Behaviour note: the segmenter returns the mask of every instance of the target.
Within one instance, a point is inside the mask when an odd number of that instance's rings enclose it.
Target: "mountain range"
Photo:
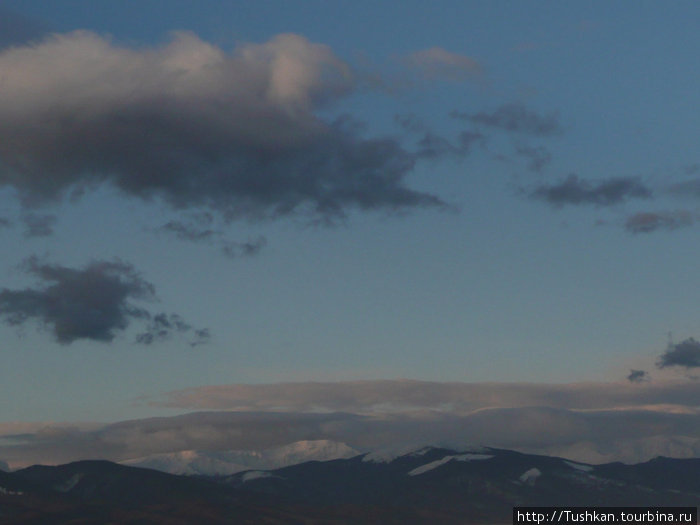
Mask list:
[[[700,506],[700,458],[686,459],[659,458],[633,465],[618,463],[591,465],[558,458],[483,447],[458,450],[435,447],[426,447],[406,453],[360,454],[337,459],[308,461],[275,469],[251,469],[228,475],[178,475],[104,461],[81,461],[58,466],[34,466],[13,472],[0,472],[0,523],[11,525],[42,524],[222,524],[226,523],[311,524],[418,524],[511,523],[512,506]]]

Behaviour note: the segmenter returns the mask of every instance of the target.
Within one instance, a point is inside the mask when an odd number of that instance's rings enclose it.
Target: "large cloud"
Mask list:
[[[133,266],[122,261],[95,261],[79,269],[43,262],[34,256],[25,261],[23,268],[41,283],[38,287],[19,290],[0,289],[0,315],[6,323],[12,326],[19,326],[33,319],[47,327],[59,343],[66,344],[82,339],[106,342],[112,341],[118,333],[123,331],[134,321],[147,322],[146,330],[137,336],[137,342],[146,344],[165,339],[173,332],[189,332],[193,328],[175,314],[153,314],[143,307],[135,305],[132,301],[153,301],[155,297],[155,287],[140,276]],[[195,330],[195,344],[208,337],[207,331]]]
[[[582,411],[544,407],[487,408],[464,415],[428,411],[392,414],[359,415],[346,413],[202,412],[179,416],[120,422],[95,430],[81,430],[73,426],[54,426],[18,436],[8,436],[13,444],[4,446],[0,440],[0,457],[14,467],[36,463],[61,463],[79,459],[102,458],[120,461],[153,454],[192,450],[244,450],[269,448],[301,440],[326,439],[343,442],[359,450],[370,451],[389,447],[405,449],[430,444],[453,446],[472,444],[516,449],[530,452],[561,455],[579,461],[601,462],[619,460],[634,462],[646,460],[659,454],[685,457],[700,456],[700,415],[696,413],[675,413],[636,409]]]
[[[657,363],[658,368],[664,368],[672,366],[679,366],[687,369],[694,368],[700,368],[700,342],[691,337],[677,344],[670,344],[666,351],[660,357]]]
[[[7,427],[0,442],[0,458],[15,466],[38,462],[57,463],[86,458],[129,459],[152,454],[190,450],[262,449],[307,439],[327,439],[344,442],[357,449],[369,451],[389,447],[411,448],[426,444],[458,445],[468,443],[562,456],[581,461],[642,461],[658,455],[687,457],[700,455],[700,382],[668,383],[600,383],[562,384],[446,383],[398,380],[327,383],[296,383],[257,385],[233,385],[185,390],[165,396],[167,406],[190,408],[228,408],[236,411],[198,412],[184,415],[121,422],[100,427],[77,428],[73,425]]]
[[[176,33],[170,43],[154,49],[123,48],[93,33],[80,31],[51,37],[36,45],[6,49],[0,55],[3,87],[0,91],[0,184],[16,187],[25,205],[37,205],[75,190],[110,182],[128,195],[146,199],[160,197],[176,208],[204,207],[222,213],[227,219],[271,217],[300,212],[317,214],[325,218],[342,215],[349,209],[392,209],[442,205],[440,198],[408,188],[403,181],[417,158],[390,138],[365,139],[344,119],[328,123],[316,116],[315,110],[349,92],[354,86],[352,70],[327,47],[293,34],[279,35],[266,43],[242,45],[230,55],[189,33]]]

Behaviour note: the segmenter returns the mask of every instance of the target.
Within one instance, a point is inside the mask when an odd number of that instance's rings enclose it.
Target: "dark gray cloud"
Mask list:
[[[255,256],[266,246],[267,242],[266,238],[262,236],[258,236],[260,237],[249,239],[243,242],[236,242],[228,241],[224,243],[221,248],[223,254],[229,257],[250,256]]]
[[[12,226],[12,221],[6,218],[2,217],[0,217],[0,228],[7,228]]]
[[[551,136],[563,133],[563,129],[559,121],[558,113],[544,114],[539,114],[519,103],[502,105],[491,113],[486,112],[468,113],[455,110],[450,113],[451,117],[481,125],[512,132],[538,136]]]
[[[0,51],[3,88],[0,92],[0,184],[16,188],[25,206],[37,206],[77,190],[110,184],[129,196],[147,200],[158,198],[178,209],[202,209],[216,212],[228,220],[274,218],[294,214],[308,214],[325,219],[343,217],[350,209],[390,211],[444,205],[439,197],[409,188],[405,181],[418,158],[393,138],[367,138],[344,118],[330,123],[316,116],[316,110],[349,93],[355,86],[351,69],[327,48],[294,34],[280,35],[265,43],[242,45],[230,55],[189,33],[178,33],[169,44],[153,49],[124,49],[93,33],[83,31],[53,36],[37,45]]]
[[[37,279],[40,283],[37,287],[18,290],[0,289],[0,317],[11,326],[20,326],[33,319],[48,329],[59,344],[68,344],[81,339],[108,342],[113,340],[118,332],[123,332],[133,321],[148,322],[147,330],[137,338],[138,342],[149,344],[164,338],[174,331],[184,332],[192,329],[177,316],[161,314],[153,315],[145,308],[132,304],[134,300],[155,301],[155,287],[141,277],[132,265],[121,261],[95,261],[79,269],[43,262],[34,256],[24,262],[23,269]]]
[[[683,367],[687,369],[696,368],[700,368],[700,343],[691,337],[677,344],[670,343],[664,353],[659,358],[656,365],[660,368],[664,368],[674,366]]]
[[[643,370],[631,369],[627,377],[628,381],[635,383],[639,383],[651,380],[650,379],[649,374]]]
[[[395,115],[394,120],[402,129],[410,133],[420,135],[420,139],[416,142],[415,147],[414,154],[416,158],[438,159],[447,156],[453,156],[462,157],[469,153],[475,144],[485,142],[486,138],[483,134],[474,131],[464,130],[457,135],[456,140],[451,140],[434,132],[414,114],[406,114],[404,115]]]
[[[672,212],[640,212],[632,215],[625,221],[625,229],[632,233],[650,233],[659,230],[674,230],[679,228],[691,226],[695,221],[694,215],[687,211],[676,211]]]
[[[25,227],[24,236],[27,237],[44,237],[52,235],[54,231],[53,227],[57,221],[56,216],[50,215],[31,213],[27,213],[22,215],[21,219]]]
[[[557,207],[565,205],[585,205],[608,206],[617,204],[632,198],[645,199],[651,198],[653,192],[636,178],[628,177],[611,178],[594,183],[581,179],[573,173],[561,182],[556,184],[541,184],[529,193],[532,198],[543,200]]]
[[[214,230],[210,228],[197,226],[197,225],[177,220],[171,220],[155,230],[161,233],[165,233],[173,235],[178,239],[193,242],[209,242],[213,239],[221,236],[222,232],[218,230]]]
[[[40,39],[46,35],[48,31],[48,26],[37,20],[28,17],[6,8],[0,6],[0,49],[10,46],[22,45]]]
[[[552,156],[548,149],[544,147],[533,147],[521,145],[516,147],[516,154],[528,161],[528,168],[533,171],[540,172],[551,162]]]

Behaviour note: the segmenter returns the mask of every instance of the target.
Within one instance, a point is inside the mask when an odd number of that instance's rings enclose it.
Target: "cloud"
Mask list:
[[[27,213],[22,216],[22,221],[25,227],[24,236],[27,237],[45,237],[53,234],[53,225],[57,222],[57,218],[52,215],[48,215],[32,213]]]
[[[61,463],[82,459],[102,458],[119,461],[153,454],[193,450],[258,450],[282,445],[301,440],[326,439],[343,442],[361,451],[418,447],[427,444],[458,447],[470,444],[507,448],[542,454],[556,454],[580,461],[604,462],[616,460],[643,461],[661,454],[683,457],[697,456],[700,451],[700,416],[696,413],[673,413],[648,410],[611,410],[581,411],[541,407],[489,408],[462,415],[431,412],[362,415],[345,413],[257,412],[199,412],[178,416],[125,421],[90,430],[67,425],[18,436],[12,446],[0,446],[0,456],[14,468],[35,463]]]
[[[632,215],[625,221],[625,229],[630,232],[635,234],[640,233],[650,233],[661,229],[666,230],[674,230],[679,228],[692,226],[695,220],[692,214],[686,211],[676,211],[674,212],[640,212]]]
[[[151,301],[156,299],[154,286],[142,278],[132,265],[119,260],[91,262],[81,270],[43,262],[33,256],[24,262],[23,269],[41,282],[38,287],[20,290],[0,289],[0,315],[9,326],[19,326],[33,319],[49,329],[58,343],[67,344],[83,339],[104,342],[111,342],[118,333],[123,331],[134,321],[149,322],[146,332],[137,337],[137,342],[148,344],[163,339],[173,331],[188,331],[192,328],[182,323],[178,316],[154,315],[144,308],[133,304],[132,300]]]
[[[576,174],[572,174],[560,183],[550,185],[544,184],[538,186],[529,193],[532,198],[543,200],[557,207],[565,205],[585,205],[608,206],[617,204],[631,198],[649,199],[652,195],[652,191],[635,178],[627,177],[611,178],[594,183],[580,179]]]
[[[278,35],[266,43],[242,45],[229,54],[187,32],[176,33],[170,42],[158,48],[123,48],[89,31],[53,35],[37,44],[0,51],[3,88],[0,92],[0,184],[16,188],[25,207],[63,198],[67,193],[109,183],[126,195],[145,200],[160,198],[176,209],[214,211],[229,220],[275,218],[297,213],[325,218],[342,217],[350,210],[391,210],[444,206],[439,197],[409,188],[405,182],[417,159],[393,138],[365,138],[344,119],[326,122],[315,111],[349,94],[356,84],[350,67],[326,47],[294,34]]]
[[[528,168],[533,171],[540,172],[551,162],[552,155],[545,147],[533,147],[520,145],[516,147],[516,155],[522,157],[528,161]]]
[[[481,75],[482,71],[481,65],[474,59],[464,55],[453,53],[439,47],[433,47],[423,50],[417,51],[404,58],[404,63],[417,72],[424,78],[429,80],[436,79],[462,80],[471,76]]]
[[[56,463],[93,458],[123,460],[152,454],[190,450],[264,449],[306,439],[327,439],[343,442],[361,451],[430,444],[458,446],[468,443],[546,454],[555,454],[581,461],[644,461],[660,454],[681,457],[700,456],[700,411],[696,403],[700,396],[700,383],[691,381],[672,383],[589,383],[567,384],[490,383],[445,383],[404,380],[386,380],[330,383],[295,383],[211,386],[178,391],[166,395],[158,404],[176,408],[221,409],[225,410],[119,422],[95,428],[53,424],[44,428],[37,424],[0,428],[0,457],[14,467],[38,462]]]
[[[658,368],[664,368],[672,366],[676,366],[683,367],[687,369],[700,367],[700,343],[691,337],[677,344],[669,344],[667,350],[662,354],[657,362]]]
[[[646,371],[642,370],[631,369],[627,377],[628,381],[635,383],[639,383],[651,380],[650,379],[649,375]]]
[[[465,131],[461,132],[456,143],[452,142],[446,138],[429,131],[424,133],[423,137],[417,142],[416,157],[421,158],[437,159],[447,156],[453,156],[462,157],[469,153],[474,144],[479,142],[483,142],[484,138],[481,134]]]
[[[189,224],[178,220],[172,220],[159,227],[156,231],[161,233],[165,233],[173,235],[178,239],[193,242],[208,242],[217,237],[221,236],[223,232],[207,228],[203,228],[193,224]]]
[[[223,231],[210,228],[214,218],[208,213],[194,216],[190,222],[185,222],[178,220],[169,221],[155,230],[158,233],[172,235],[181,240],[199,243],[204,243],[218,247],[225,256],[232,258],[243,256],[255,256],[268,244],[266,238],[261,236],[241,242],[231,241],[223,239]]]
[[[222,252],[227,256],[232,258],[242,256],[255,256],[266,246],[267,242],[266,237],[260,236],[243,242],[225,242],[222,246]]]
[[[7,228],[12,226],[12,221],[9,220],[9,219],[2,217],[0,217],[0,228]]]
[[[675,194],[681,196],[696,197],[700,197],[700,179],[694,179],[670,185],[669,189],[670,193]],[[687,173],[694,173],[694,171],[687,171]],[[692,167],[690,167],[686,170],[695,169]]]
[[[450,113],[451,117],[481,125],[495,128],[510,132],[539,136],[550,136],[563,134],[563,129],[559,121],[559,117],[557,113],[541,115],[519,103],[502,105],[491,113],[481,112],[471,114],[455,110]]]
[[[412,114],[398,114],[394,115],[394,122],[406,131],[417,133],[421,133],[427,131],[427,127],[423,121],[416,115],[411,113]]]
[[[369,381],[258,384],[251,385],[241,384],[200,387],[170,392],[161,399],[151,401],[153,405],[170,408],[204,410],[281,411],[338,411],[358,413],[391,413],[415,410],[435,410],[453,413],[466,413],[487,408],[507,408],[537,406],[582,410],[607,409],[618,407],[648,407],[652,405],[676,405],[680,407],[695,407],[700,393],[700,384],[690,383],[650,384],[641,389],[637,385],[623,384],[578,383],[559,385],[516,383],[445,383],[411,380],[379,380]]]

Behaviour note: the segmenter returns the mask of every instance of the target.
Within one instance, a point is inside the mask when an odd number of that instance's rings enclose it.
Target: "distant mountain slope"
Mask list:
[[[397,456],[358,455],[351,458],[308,462],[269,471],[251,470],[227,476],[178,476],[101,461],[85,461],[54,467],[37,466],[11,473],[0,473],[0,522],[12,524],[182,523],[359,524],[420,524],[509,523],[513,505],[592,506],[696,506],[700,504],[700,459],[657,459],[637,465],[612,464],[593,466],[552,457],[523,454],[502,449],[454,450],[439,448],[425,448]]]
[[[342,443],[326,440],[297,441],[280,447],[256,451],[201,451],[191,450],[165,454],[154,455],[120,462],[125,465],[152,469],[173,474],[196,475],[228,475],[247,470],[256,469],[269,470],[309,461],[323,461],[357,456],[360,452]]]

